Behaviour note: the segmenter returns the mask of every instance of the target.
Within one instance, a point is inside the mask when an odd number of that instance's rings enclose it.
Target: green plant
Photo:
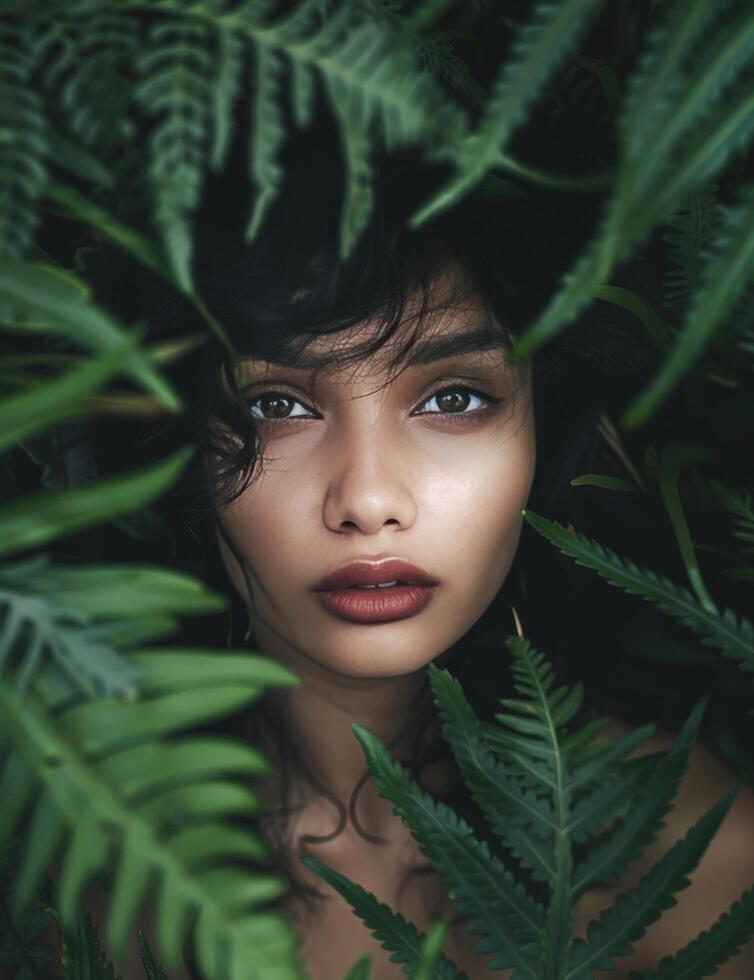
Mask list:
[[[638,465],[611,423],[600,430],[625,474],[585,474],[574,483],[662,497],[692,591],[541,515],[524,516],[561,551],[691,628],[705,644],[750,671],[754,661],[754,634],[725,587],[751,583],[751,477],[739,466],[738,439],[750,434],[754,177],[752,172],[754,13],[743,1],[541,0],[523,15],[499,14],[498,63],[483,81],[460,58],[453,41],[471,38],[485,3],[304,0],[283,7],[272,0],[57,0],[37,5],[8,0],[0,5],[0,331],[15,346],[0,356],[0,559],[0,843],[32,816],[2,913],[23,924],[0,949],[3,967],[20,957],[29,976],[43,976],[52,954],[34,943],[51,915],[83,953],[71,961],[107,974],[108,964],[78,906],[89,877],[109,874],[113,888],[106,939],[118,953],[155,870],[161,882],[155,939],[168,970],[178,965],[187,928],[197,922],[195,953],[207,977],[298,977],[293,934],[279,917],[253,908],[286,887],[277,876],[260,872],[265,853],[257,837],[232,825],[235,814],[254,815],[258,801],[236,778],[264,776],[267,763],[255,749],[191,733],[196,726],[251,704],[267,687],[293,681],[279,666],[250,654],[160,647],[185,616],[219,610],[224,601],[187,575],[148,565],[83,565],[43,552],[105,522],[127,522],[175,484],[192,450],[135,472],[18,494],[15,465],[60,424],[109,414],[181,412],[184,406],[168,375],[172,360],[206,340],[233,347],[194,284],[192,222],[207,177],[227,163],[240,97],[249,98],[249,182],[256,192],[246,228],[250,239],[260,234],[280,187],[287,125],[306,130],[323,104],[333,114],[347,167],[340,221],[341,256],[349,255],[372,214],[373,151],[411,146],[452,171],[446,184],[412,219],[416,227],[481,184],[489,195],[576,192],[602,196],[594,236],[516,348],[523,357],[565,330],[589,301],[616,304],[637,317],[662,355],[660,370],[623,414],[623,433],[647,427],[673,391],[705,404],[706,434],[692,411],[645,447]],[[603,874],[611,875],[649,840],[672,799],[699,715],[693,716],[674,750],[660,758],[629,760],[642,731],[612,746],[595,743],[596,729],[571,729],[580,693],[553,692],[550,668],[522,639],[510,639],[520,697],[491,727],[475,720],[457,684],[441,671],[429,670],[449,740],[473,795],[522,868],[522,883],[500,864],[494,881],[467,877],[470,860],[489,854],[447,811],[417,790],[369,732],[357,730],[376,782],[397,805],[482,931],[482,949],[526,976],[587,976],[655,918],[699,856],[725,806],[721,804],[663,859],[674,871],[655,893],[647,886],[596,924],[585,945],[569,940],[574,899],[595,879],[584,847],[598,829],[608,832]],[[150,348],[142,323],[124,324],[94,299],[84,253],[104,238],[129,254],[191,301],[208,332]],[[512,149],[517,135],[542,127],[538,104],[568,96],[582,119],[596,97],[610,133],[598,152],[581,152],[550,169]],[[319,866],[390,951],[418,977],[457,975],[440,953],[446,927],[440,922],[426,937],[347,880]],[[749,891],[731,913],[652,976],[706,975],[742,941],[753,902]],[[615,269],[659,241],[667,245],[659,279],[632,291],[610,282]],[[737,550],[704,546],[704,516],[713,510],[734,516]],[[73,257],[49,247],[43,231],[58,222],[85,238]],[[600,18],[623,32],[593,59],[582,48]],[[52,861],[63,854],[57,889],[45,907],[32,905]],[[527,892],[526,876],[550,887],[547,908]],[[729,456],[716,459],[708,443],[724,431]],[[369,960],[359,960],[349,977],[367,977]],[[719,576],[708,556],[716,550],[725,558]],[[145,946],[146,973],[162,970]],[[109,387],[120,377],[133,386],[126,392]]]
[[[491,957],[489,969],[512,969],[513,980],[588,980],[595,970],[612,970],[684,887],[731,804],[736,789],[725,795],[655,864],[639,883],[588,925],[587,940],[571,937],[575,901],[593,886],[614,882],[657,834],[677,792],[702,715],[701,703],[692,713],[671,750],[633,758],[653,727],[638,728],[620,739],[597,739],[605,723],[574,724],[582,699],[582,687],[557,687],[553,667],[522,636],[507,637],[518,698],[502,700],[496,725],[480,722],[453,675],[430,664],[429,671],[435,701],[443,720],[443,737],[448,740],[467,786],[499,843],[516,859],[517,874],[448,807],[421,790],[375,735],[359,725],[352,725],[378,790],[390,801],[450,890],[468,932],[481,937],[474,952]],[[705,976],[737,952],[754,931],[754,887],[706,932],[660,965],[657,977]],[[409,926],[371,894],[312,857],[302,860],[342,895],[397,962],[407,965],[410,974],[417,965],[417,942]],[[432,976],[446,978],[462,976],[450,961],[440,958]],[[542,903],[532,883],[545,883],[549,897]]]

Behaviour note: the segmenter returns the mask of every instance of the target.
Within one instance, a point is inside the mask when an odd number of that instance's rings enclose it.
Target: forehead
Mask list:
[[[290,372],[312,375],[331,375],[352,366],[371,374],[389,375],[396,369],[422,368],[444,361],[484,362],[502,365],[512,339],[473,290],[466,287],[462,293],[452,292],[453,281],[446,278],[430,292],[423,305],[416,295],[412,296],[398,325],[386,330],[384,322],[376,318],[358,323],[344,329],[316,336],[298,348],[250,356],[244,359],[242,374],[249,372],[257,374],[283,366]]]

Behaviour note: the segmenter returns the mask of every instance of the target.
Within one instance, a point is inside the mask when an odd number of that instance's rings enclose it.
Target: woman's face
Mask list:
[[[251,359],[245,360],[242,390],[258,423],[265,465],[251,486],[217,515],[243,563],[243,570],[223,541],[219,543],[231,580],[245,599],[252,590],[252,624],[258,649],[292,664],[300,663],[351,678],[391,677],[417,671],[456,643],[485,611],[504,582],[514,558],[535,466],[535,434],[529,366],[507,367],[502,346],[409,366],[386,384],[385,351],[404,337],[405,325],[369,362],[326,370],[317,376]],[[427,606],[409,617],[379,622],[352,622],[325,609],[315,588],[328,574],[356,559],[378,559],[401,558],[423,568],[436,582]],[[448,334],[475,332],[491,320],[480,299],[473,295],[452,310],[430,315],[416,351]],[[366,323],[340,334],[317,338],[307,350],[317,354],[372,337],[375,325]],[[433,287],[442,294],[445,281]]]

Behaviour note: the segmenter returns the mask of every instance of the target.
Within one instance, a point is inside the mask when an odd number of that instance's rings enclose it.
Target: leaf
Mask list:
[[[655,838],[671,808],[682,778],[688,767],[690,749],[700,723],[703,707],[701,702],[690,715],[672,749],[657,760],[627,813],[616,829],[605,839],[594,844],[573,871],[573,896],[578,897],[599,884],[609,884],[627,872],[629,866]]]
[[[366,729],[354,723],[352,729],[362,745],[368,766],[380,794],[392,801],[422,850],[429,856],[435,869],[458,901],[458,916],[471,918],[464,931],[483,935],[486,941],[477,945],[475,952],[495,953],[489,968],[514,966],[522,976],[536,977],[535,963],[530,951],[541,937],[543,925],[542,909],[514,880],[510,873],[484,843],[475,838],[470,827],[446,805],[435,801],[408,778],[403,767],[391,757],[380,741]]]
[[[29,251],[33,234],[38,223],[38,198],[46,177],[48,148],[44,107],[43,102],[32,81],[38,53],[34,38],[34,27],[30,21],[14,23],[6,18],[0,23],[0,143],[2,150],[0,157],[0,257],[21,257]]]
[[[691,980],[716,975],[718,967],[725,963],[737,953],[741,947],[754,933],[754,887],[747,891],[707,930],[701,933],[673,956],[663,957],[656,971],[636,975],[643,980]]]
[[[418,227],[442,210],[450,207],[497,164],[515,130],[526,119],[526,112],[548,78],[578,44],[598,6],[593,0],[565,0],[559,3],[541,2],[537,4],[529,21],[520,27],[485,106],[483,116],[476,130],[467,137],[454,152],[457,175],[411,218],[411,227]]]
[[[101,948],[97,931],[88,913],[83,913],[78,916],[74,930],[67,932],[65,939],[65,950],[66,980],[116,980],[114,968]]]
[[[408,922],[399,914],[394,913],[371,893],[325,864],[311,857],[307,856],[300,859],[304,865],[328,883],[351,905],[353,912],[367,927],[384,949],[393,953],[389,962],[405,964],[413,974],[421,962],[425,937],[414,925]],[[431,975],[436,980],[467,980],[466,975],[441,953]]]
[[[256,749],[225,739],[178,735],[181,727],[199,728],[213,717],[259,695],[258,685],[237,682],[232,699],[226,699],[207,659],[204,683],[171,719],[154,700],[152,717],[138,724],[133,715],[101,711],[107,702],[89,701],[49,710],[39,687],[22,702],[0,688],[0,732],[17,746],[24,767],[33,774],[36,785],[31,833],[19,876],[20,906],[35,893],[40,874],[59,845],[62,851],[58,881],[58,903],[65,927],[69,927],[89,876],[111,868],[108,940],[120,956],[133,916],[155,881],[162,883],[155,921],[155,936],[168,966],[179,966],[182,937],[193,921],[195,928],[195,955],[203,973],[225,980],[243,968],[245,977],[299,978],[294,956],[295,934],[283,919],[258,907],[283,892],[287,884],[279,877],[239,865],[239,856],[254,860],[263,855],[258,839],[246,827],[225,822],[222,807],[208,824],[205,809],[193,810],[191,794],[183,795],[184,819],[182,826],[167,825],[156,802],[163,793],[221,777],[226,784],[232,772],[245,779],[269,770],[269,764]],[[206,968],[217,961],[223,966],[212,974]],[[113,865],[108,857],[114,848],[119,858]],[[180,696],[178,690],[168,692],[162,699]]]
[[[12,330],[60,334],[85,347],[101,353],[123,344],[128,340],[122,329],[113,319],[90,300],[88,286],[72,274],[51,265],[2,259],[0,263],[0,324]],[[180,400],[143,351],[130,352],[126,362],[128,374],[154,395],[165,409],[176,412],[180,407]]]
[[[145,973],[147,980],[168,980],[160,964],[155,958],[150,947],[147,939],[140,928],[138,932],[139,946]]]
[[[632,483],[623,478],[603,474],[591,473],[587,473],[575,478],[571,482],[571,486],[596,486],[605,489],[634,492],[636,488]]]
[[[742,669],[749,671],[754,669],[754,627],[745,619],[738,620],[732,611],[709,611],[701,607],[689,591],[646,569],[641,569],[628,559],[621,559],[611,550],[577,532],[570,533],[558,523],[525,510],[523,515],[527,522],[566,554],[575,559],[577,564],[593,569],[612,584],[621,587],[627,592],[641,596],[698,633],[705,645],[717,647],[727,656],[740,660]]]
[[[365,955],[360,957],[352,966],[349,970],[344,980],[369,980],[372,963],[372,956]]]
[[[150,270],[164,278],[169,278],[170,274],[163,257],[148,236],[129,226],[100,206],[77,192],[74,188],[58,182],[48,181],[45,185],[43,193],[46,198],[54,204],[59,213],[94,228],[115,242],[131,256]]]
[[[180,17],[152,22],[144,51],[135,59],[134,68],[138,79],[133,91],[133,100],[147,116],[159,116],[149,137],[149,175],[154,194],[154,220],[161,237],[177,285],[186,293],[192,292],[192,248],[190,217],[199,203],[208,150],[209,110],[212,104],[217,109],[217,89],[213,93],[209,80],[212,76],[211,45],[206,24]]]
[[[663,910],[675,904],[672,894],[690,885],[688,876],[697,865],[727,812],[736,790],[730,792],[709,810],[653,867],[632,890],[618,897],[614,905],[587,926],[587,941],[575,940],[573,945],[565,980],[591,980],[593,969],[614,970],[616,956],[630,955],[633,949],[632,944],[644,934],[648,926],[657,919]]]
[[[282,66],[279,53],[259,39],[254,40],[254,84],[252,106],[253,118],[251,127],[252,139],[250,150],[251,175],[256,191],[256,198],[246,234],[247,240],[252,241],[257,238],[264,219],[279,192],[283,175],[278,159],[285,136],[280,106],[281,70]]]
[[[138,565],[126,562],[91,566],[62,563],[52,564],[46,559],[37,557],[32,561],[27,560],[0,567],[0,584],[19,591],[43,595],[62,607],[83,612],[96,619],[147,617],[167,613],[171,615],[206,615],[226,608],[228,599],[212,591],[203,583],[186,574],[157,566]]]
[[[742,189],[737,205],[723,210],[723,224],[716,241],[714,257],[705,262],[701,286],[694,294],[684,323],[674,340],[670,353],[659,372],[624,412],[623,423],[627,429],[635,429],[646,421],[656,410],[672,389],[691,368],[724,320],[729,317],[737,302],[754,279],[754,183]]]
[[[135,347],[136,335],[131,335],[120,345],[112,348],[96,359],[86,361],[83,365],[53,380],[0,401],[0,453],[59,421],[70,412],[75,415],[83,400],[100,387],[121,368],[128,355]]]
[[[106,477],[83,485],[57,490],[44,490],[29,495],[0,509],[0,556],[41,545],[100,523],[117,515],[133,510],[158,497],[173,485],[194,451],[187,447],[178,451],[166,459],[123,476]]]

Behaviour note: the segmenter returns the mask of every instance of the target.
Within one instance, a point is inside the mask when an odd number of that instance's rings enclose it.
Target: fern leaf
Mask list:
[[[299,977],[293,958],[295,937],[287,924],[275,914],[259,912],[257,907],[285,890],[285,882],[276,876],[238,868],[239,862],[268,857],[255,835],[227,822],[221,808],[207,821],[206,809],[192,807],[192,793],[183,794],[184,822],[166,827],[163,817],[156,825],[150,818],[165,812],[154,802],[164,793],[175,794],[178,789],[238,773],[247,778],[269,770],[269,764],[257,751],[226,739],[176,736],[182,727],[197,727],[255,697],[270,683],[296,683],[296,678],[276,664],[262,665],[259,657],[248,662],[240,655],[232,697],[227,684],[216,681],[210,655],[198,658],[204,667],[203,683],[199,686],[201,669],[186,652],[186,688],[174,652],[170,655],[174,681],[168,693],[142,701],[161,722],[116,710],[137,706],[111,702],[103,719],[104,702],[75,703],[51,712],[40,695],[40,686],[22,702],[0,687],[1,727],[11,736],[25,767],[45,786],[34,801],[30,834],[19,877],[19,906],[35,894],[41,873],[60,847],[63,857],[58,883],[60,912],[70,917],[91,874],[105,869],[111,850],[117,850],[108,915],[108,939],[119,956],[135,913],[148,892],[153,876],[162,883],[156,917],[156,935],[169,966],[178,966],[183,935],[195,919],[195,952],[202,971],[222,979],[237,975],[242,965],[246,977]],[[155,679],[163,686],[169,673],[155,651],[142,659],[152,661]]]
[[[663,235],[662,239],[668,244],[668,257],[670,266],[663,280],[663,304],[671,310],[685,309],[692,293],[700,280],[704,266],[704,258],[708,253],[713,239],[718,235],[722,221],[722,207],[716,195],[718,184],[712,183],[706,187],[693,191],[664,222],[675,230]]]
[[[258,234],[265,216],[278,194],[282,181],[282,169],[277,160],[285,136],[280,105],[281,71],[282,67],[279,53],[266,44],[257,39],[254,44],[254,83],[252,141],[250,152],[252,180],[256,188],[257,194],[246,234],[247,240],[253,241]]]
[[[146,937],[140,929],[138,933],[140,952],[147,980],[167,980],[167,979],[161,966],[154,956],[150,946]]]
[[[671,808],[682,778],[688,767],[689,753],[702,716],[703,702],[693,710],[672,749],[656,761],[634,805],[628,812],[619,826],[609,837],[593,846],[582,861],[576,866],[573,876],[573,895],[579,896],[600,883],[610,883],[627,871],[630,864],[656,836]]]
[[[622,767],[620,771],[607,778],[574,804],[565,829],[574,843],[582,843],[591,838],[601,835],[611,828],[617,820],[624,818],[634,804],[638,794],[650,776],[650,770],[655,762],[655,758],[644,758],[631,760]]]
[[[59,334],[88,349],[102,352],[125,343],[126,337],[121,326],[91,300],[89,287],[77,277],[54,266],[0,259],[0,322],[2,329]],[[175,412],[181,405],[176,393],[143,352],[135,351],[127,357],[126,368],[129,375],[157,398],[162,406]]]
[[[513,777],[505,767],[497,762],[482,736],[480,723],[464,695],[460,685],[449,673],[430,664],[429,676],[436,703],[443,719],[443,736],[450,745],[463,776],[464,782],[495,832],[508,846],[525,867],[532,871],[536,880],[550,881],[556,873],[549,847],[543,841],[548,842],[556,828],[550,802],[535,795],[530,788]]]
[[[161,567],[124,563],[115,565],[99,564],[93,567],[71,564],[51,564],[45,555],[34,559],[0,567],[0,584],[17,591],[42,596],[68,609],[73,607],[97,620],[116,618],[138,618],[161,614],[186,616],[211,614],[227,607],[227,600],[191,576]]]
[[[11,911],[15,886],[12,871],[18,860],[22,845],[22,838],[16,837],[0,850],[0,923],[0,970],[3,976],[11,977],[15,980],[53,980],[53,974],[47,971],[52,964],[55,951],[53,946],[39,941],[52,920],[52,909],[46,905],[30,908],[22,916],[14,916]]]
[[[363,922],[385,950],[392,952],[390,962],[403,964],[403,971],[413,976],[419,965],[426,936],[411,923],[382,903],[371,893],[325,864],[308,856],[301,859],[303,864],[333,887],[350,905],[354,914]],[[434,980],[467,980],[466,975],[441,953],[431,975]]]
[[[369,980],[372,964],[372,958],[369,954],[359,957],[350,968],[344,979],[345,980]]]
[[[711,480],[708,485],[720,505],[734,517],[737,529],[733,532],[733,536],[742,541],[747,542],[746,547],[741,548],[740,552],[745,555],[754,554],[754,508],[752,504],[752,490],[748,488],[726,486],[718,480]]]
[[[65,937],[65,950],[66,980],[116,980],[115,972],[112,964],[108,960],[100,945],[98,933],[87,912],[78,917],[75,927]]]
[[[649,925],[657,919],[663,910],[676,903],[672,895],[690,884],[688,876],[694,870],[731,805],[735,791],[731,791],[711,808],[653,867],[634,889],[619,897],[614,905],[587,927],[587,942],[580,940],[574,941],[567,971],[563,980],[591,980],[593,970],[615,970],[615,957],[629,955],[633,950],[632,944],[643,935]]]
[[[123,344],[112,348],[98,358],[87,361],[82,366],[30,390],[11,396],[0,401],[0,452],[4,452],[12,446],[61,421],[65,417],[75,417],[85,399],[108,381],[121,367],[135,346],[135,336],[127,337]]]
[[[738,620],[732,611],[714,612],[704,609],[689,591],[646,569],[641,569],[628,559],[621,559],[613,551],[577,532],[569,533],[561,524],[524,510],[523,515],[530,524],[564,553],[575,559],[578,564],[592,569],[612,584],[621,587],[627,592],[641,596],[698,633],[705,645],[718,647],[726,656],[738,659],[743,670],[754,670],[754,627],[745,619]]]
[[[239,90],[242,69],[244,65],[244,53],[241,39],[224,24],[220,23],[215,26],[215,35],[217,46],[217,67],[212,83],[213,106],[211,111],[212,125],[212,143],[210,151],[210,167],[217,172],[222,168],[230,145],[233,122],[233,110]]]
[[[719,5],[709,0],[694,0],[690,3],[676,0],[659,9],[660,18],[648,32],[638,64],[629,80],[620,119],[620,127],[627,159],[637,163],[666,122],[669,114],[676,111],[685,91],[687,81],[682,73],[689,48],[703,35],[719,10]]]
[[[691,368],[717,329],[734,308],[736,303],[754,278],[754,184],[742,189],[738,204],[724,211],[723,225],[716,244],[716,253],[711,261],[706,262],[700,287],[694,295],[684,323],[677,335],[671,350],[658,373],[650,383],[624,411],[624,423],[631,428],[637,427],[645,422],[679,381]]]
[[[39,546],[139,507],[164,493],[176,480],[186,465],[192,450],[183,449],[164,460],[123,476],[107,477],[74,488],[38,491],[0,509],[0,555]]]
[[[32,82],[38,54],[35,33],[30,23],[17,25],[5,20],[0,25],[0,130],[2,134],[2,154],[0,158],[0,255],[19,258],[28,253],[39,218],[37,202],[46,178],[48,149],[43,103]]]
[[[134,69],[140,79],[133,92],[133,98],[146,114],[160,116],[150,136],[150,155],[149,172],[154,194],[154,219],[163,241],[177,285],[188,294],[192,287],[191,265],[192,251],[190,218],[199,201],[208,149],[209,130],[208,109],[211,104],[211,91],[208,79],[212,77],[211,42],[205,25],[176,18],[154,22],[149,29],[146,50],[134,61]]]
[[[511,874],[482,841],[476,840],[470,827],[447,806],[435,801],[407,777],[404,767],[390,756],[382,743],[362,726],[353,723],[352,729],[363,746],[367,763],[380,794],[392,801],[422,850],[429,856],[443,881],[450,886],[459,902],[458,914],[471,919],[464,931],[486,937],[474,950],[479,953],[494,954],[490,969],[514,967],[521,977],[536,978],[535,963],[531,953],[541,938],[543,922],[542,909],[514,880]]]
[[[68,131],[96,154],[98,159],[120,168],[122,149],[134,137],[134,124],[127,111],[132,80],[128,71],[139,50],[138,24],[133,17],[90,0],[74,0],[55,12],[55,30],[41,33],[41,42],[45,49],[43,79],[46,95],[61,110]],[[64,43],[54,43],[63,35]]]
[[[676,73],[671,93],[661,101],[659,109],[650,115],[656,128],[638,129],[647,137],[627,146],[626,167],[633,166],[632,182],[634,196],[642,196],[667,166],[675,153],[684,161],[687,150],[686,141],[691,134],[705,130],[715,122],[729,101],[738,75],[750,67],[754,50],[754,21],[748,11],[726,24],[717,32],[705,29],[712,18],[720,13],[720,6],[705,0],[697,0],[689,16],[688,4],[677,4],[676,13],[680,15],[679,36],[683,38],[688,27],[691,37],[703,37],[703,44],[693,49],[686,40],[686,57],[693,66],[692,74]],[[676,48],[674,44],[667,49],[671,58]]]
[[[484,115],[476,131],[467,137],[454,155],[458,175],[411,218],[411,226],[415,228],[440,211],[450,207],[498,163],[508,144],[512,134],[525,118],[528,109],[549,77],[576,46],[586,30],[598,6],[593,0],[566,0],[560,3],[539,2],[529,21],[521,27],[486,103]]]
[[[691,980],[716,975],[718,967],[728,961],[754,933],[754,887],[744,893],[717,921],[709,930],[703,932],[673,956],[664,958],[656,971],[640,974],[640,980]]]
[[[136,694],[136,671],[111,644],[101,639],[97,630],[91,628],[88,617],[78,611],[58,606],[41,596],[28,595],[0,588],[0,608],[4,613],[0,630],[0,669],[4,669],[11,661],[22,637],[28,637],[17,678],[18,690],[23,693],[31,679],[43,666],[48,656],[71,683],[74,689],[92,696],[102,692],[113,696],[130,697]]]

